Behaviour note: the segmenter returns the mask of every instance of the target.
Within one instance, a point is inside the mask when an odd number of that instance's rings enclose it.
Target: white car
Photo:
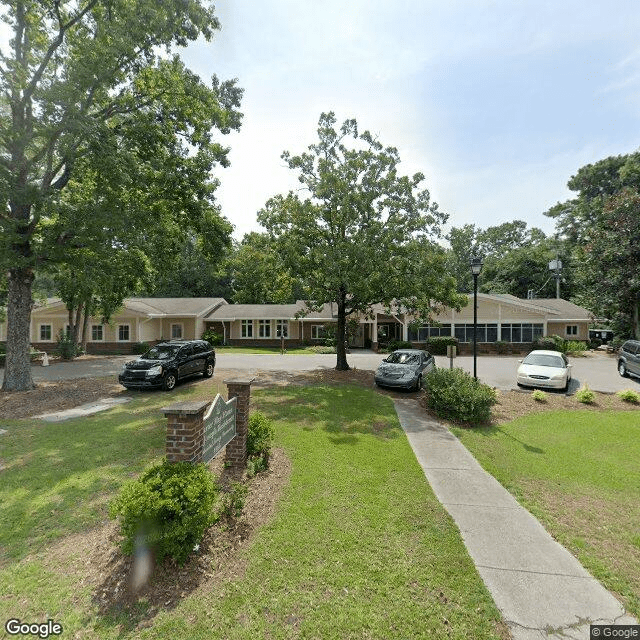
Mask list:
[[[523,359],[517,371],[517,385],[521,387],[538,387],[567,390],[571,379],[571,371],[572,365],[568,363],[567,357],[562,352],[547,350],[534,350]]]

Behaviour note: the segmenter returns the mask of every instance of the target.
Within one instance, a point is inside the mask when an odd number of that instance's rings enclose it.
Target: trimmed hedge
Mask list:
[[[442,368],[435,368],[424,377],[424,384],[428,407],[434,411],[438,416],[458,422],[471,423],[487,423],[491,417],[491,406],[497,403],[496,391],[487,385],[480,382],[461,368],[448,369]]]
[[[447,346],[451,345],[458,346],[458,340],[452,336],[440,336],[427,339],[426,348],[432,355],[447,355]]]

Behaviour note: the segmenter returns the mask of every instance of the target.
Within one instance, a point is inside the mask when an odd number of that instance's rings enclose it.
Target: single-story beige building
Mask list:
[[[204,330],[211,329],[221,335],[225,344],[253,346],[278,346],[283,335],[287,346],[322,343],[325,337],[325,326],[337,323],[337,306],[332,303],[325,304],[321,310],[307,312],[303,300],[292,304],[228,304],[223,298],[129,298],[107,324],[93,317],[88,326],[87,349],[89,353],[110,352],[130,352],[136,342],[154,343],[162,340],[200,338]],[[526,351],[537,338],[554,334],[570,340],[589,340],[589,325],[593,319],[589,311],[562,299],[522,299],[506,294],[480,294],[478,298],[478,342],[480,351],[493,351],[497,342],[509,343],[513,349]],[[469,294],[469,304],[460,311],[446,310],[435,317],[431,324],[415,328],[411,325],[412,317],[403,313],[388,313],[382,305],[372,305],[370,315],[359,317],[358,329],[349,346],[375,349],[380,341],[403,340],[422,346],[431,336],[455,336],[463,353],[473,342],[473,296]],[[54,298],[33,309],[31,321],[31,343],[38,349],[48,351],[54,349],[58,333],[68,328],[68,313],[61,299]],[[0,325],[0,341],[6,340],[6,322]]]

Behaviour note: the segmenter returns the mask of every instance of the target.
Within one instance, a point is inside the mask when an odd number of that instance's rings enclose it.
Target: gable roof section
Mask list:
[[[126,310],[152,318],[157,317],[200,317],[221,306],[227,304],[223,298],[125,298],[123,306]],[[66,306],[61,299],[57,298],[48,298],[45,304],[37,305],[34,310],[42,311],[58,308],[66,310]]]
[[[227,306],[226,300],[222,298],[126,298],[123,305],[128,309],[141,312],[146,314],[150,317],[199,317],[204,316],[221,306]]]
[[[540,299],[526,300],[534,306],[538,305],[558,316],[550,319],[562,321],[591,321],[595,318],[590,311],[566,300],[562,299],[550,298],[552,299]]]
[[[290,320],[295,319],[295,315],[302,308],[298,302],[294,304],[225,304],[218,307],[208,314],[205,319],[207,321],[229,321],[247,319],[279,319]]]

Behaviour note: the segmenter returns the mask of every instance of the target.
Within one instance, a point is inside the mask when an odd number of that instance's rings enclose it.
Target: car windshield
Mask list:
[[[390,363],[401,364],[418,364],[420,358],[415,354],[406,353],[398,352],[394,352],[387,357],[386,361]]]
[[[176,346],[160,345],[153,347],[141,357],[146,360],[164,360],[168,359],[173,358],[178,351],[180,347]]]
[[[545,354],[530,354],[524,359],[523,364],[539,366],[543,366],[560,368],[564,368],[565,364],[563,358],[560,356]]]

